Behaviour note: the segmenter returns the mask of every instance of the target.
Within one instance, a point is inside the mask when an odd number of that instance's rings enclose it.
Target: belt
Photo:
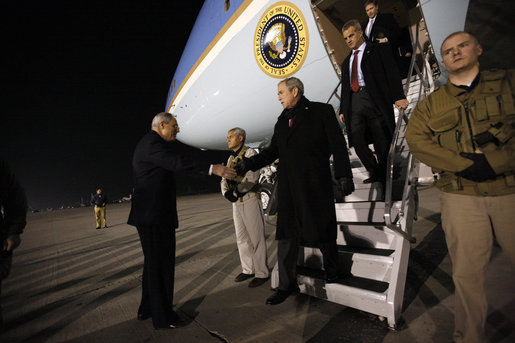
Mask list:
[[[246,193],[242,196],[237,199],[241,202],[245,201],[249,199],[253,196],[255,196],[259,198],[259,193],[250,191]]]
[[[358,93],[363,91],[367,88],[364,86],[359,86],[358,90],[355,92],[352,93]]]

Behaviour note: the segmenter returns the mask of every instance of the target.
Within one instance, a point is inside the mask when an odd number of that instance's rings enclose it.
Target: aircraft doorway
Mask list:
[[[423,64],[429,63],[429,68],[432,72],[431,79],[436,79],[440,73],[425,25],[418,1],[414,0],[403,1],[399,0],[378,0],[379,13],[388,13],[392,15],[399,26],[400,30],[397,40],[393,43],[392,51],[398,63],[399,71],[404,79],[407,75],[410,67],[411,57],[415,54],[413,73],[423,70]],[[335,70],[341,77],[341,65],[350,51],[343,40],[341,29],[346,21],[356,18],[362,25],[364,31],[368,20],[363,0],[312,0],[312,8],[328,53],[331,57]]]

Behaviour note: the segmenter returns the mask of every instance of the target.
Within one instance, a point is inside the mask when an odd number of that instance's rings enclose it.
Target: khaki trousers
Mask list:
[[[453,278],[455,286],[455,319],[454,342],[459,343],[465,343],[486,342],[484,331],[488,307],[484,287],[486,270],[492,251],[494,236],[511,263],[515,266],[515,194],[499,196],[478,196],[464,195],[440,192],[442,223],[450,256],[453,266]]]
[[[95,215],[96,219],[96,227],[106,227],[106,214],[105,205],[104,207],[100,207],[95,205],[94,208]]]
[[[267,253],[266,242],[264,232],[264,221],[261,203],[255,193],[248,193],[243,197],[243,201],[239,200],[233,203],[233,218],[235,227],[236,239],[238,249],[243,273],[248,274],[255,274],[255,277],[261,278],[265,278],[269,277],[269,270],[267,262]]]

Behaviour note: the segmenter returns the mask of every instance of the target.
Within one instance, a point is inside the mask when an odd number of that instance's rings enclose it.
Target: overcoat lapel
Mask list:
[[[364,50],[360,66],[362,66],[361,67],[362,72],[365,67],[366,69],[366,64],[368,59],[370,55],[370,48],[368,44],[365,46],[365,50]]]
[[[297,113],[295,115],[293,119],[292,127],[288,129],[288,130],[287,140],[291,139],[290,138],[300,125],[302,125],[302,122],[306,120],[307,115],[307,109],[309,109],[311,103],[307,102],[304,106],[297,108],[296,109]]]

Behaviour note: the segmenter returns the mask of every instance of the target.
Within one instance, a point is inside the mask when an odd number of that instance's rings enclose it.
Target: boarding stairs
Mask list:
[[[387,178],[385,190],[380,183],[364,184],[363,180],[367,178],[368,174],[352,148],[350,154],[355,191],[342,202],[334,203],[338,227],[337,240],[340,264],[344,271],[352,275],[335,283],[326,284],[321,251],[317,248],[306,246],[300,249],[297,264],[297,280],[301,293],[337,303],[377,315],[382,320],[386,319],[389,327],[395,329],[401,314],[410,248],[410,244],[415,242],[411,232],[413,221],[416,217],[418,198],[416,189],[419,163],[411,157],[404,135],[409,115],[420,99],[429,93],[433,87],[425,73],[417,71],[416,75],[404,80],[405,92],[410,103],[408,109],[399,114],[396,110],[397,124],[389,155]],[[272,273],[272,288],[278,287],[278,271],[276,265]]]

